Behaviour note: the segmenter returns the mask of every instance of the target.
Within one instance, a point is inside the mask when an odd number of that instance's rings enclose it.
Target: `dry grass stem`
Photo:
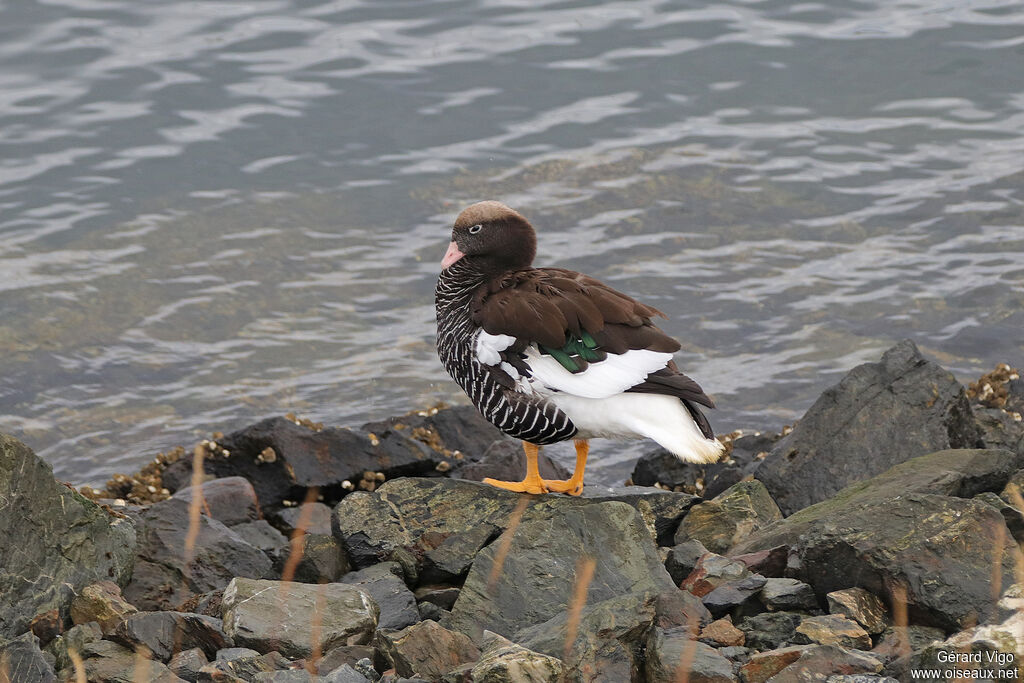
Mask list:
[[[318,672],[318,663],[323,653],[321,645],[322,619],[325,600],[325,588],[326,584],[322,579],[318,586],[313,612],[311,618],[311,654],[306,663],[306,668],[310,674],[316,676]]]
[[[699,629],[699,621],[696,613],[692,612],[687,615],[686,632],[689,637],[680,656],[680,659],[675,672],[675,683],[688,683],[690,678],[691,671],[697,648],[697,643],[696,636]]]
[[[149,649],[143,646],[138,646],[135,651],[135,665],[132,679],[133,683],[146,683],[151,680],[150,673],[151,665],[151,661],[149,657],[152,653]]]
[[[1007,530],[1005,524],[997,527],[993,550],[993,555],[991,575],[991,596],[994,601],[998,600],[1001,594],[1002,578],[1002,561],[1004,552],[1005,538]]]
[[[509,523],[498,547],[487,583],[488,592],[492,593],[495,589],[497,581],[501,574],[504,562],[510,550],[514,535],[522,519],[530,499],[526,494],[519,498],[516,506],[509,516]]]
[[[307,490],[295,528],[292,533],[289,544],[289,554],[282,571],[280,595],[283,600],[287,594],[287,584],[292,581],[299,564],[304,554],[304,538],[312,520],[312,506],[307,504],[317,501],[319,494],[319,488],[312,487]]]
[[[573,592],[567,609],[568,615],[566,637],[563,650],[563,662],[567,662],[576,638],[582,611],[586,603],[589,586],[593,579],[596,563],[594,557],[583,556],[577,564]]]
[[[191,485],[193,489],[193,495],[189,505],[189,527],[186,535],[184,551],[185,569],[187,576],[194,555],[195,545],[198,538],[201,516],[205,502],[203,499],[201,486],[205,477],[203,464],[206,451],[205,447],[201,444],[194,449],[193,467],[191,479]]]
[[[910,648],[907,629],[908,619],[906,589],[904,585],[897,583],[891,587],[890,593],[892,602],[893,622],[898,638],[898,642],[899,656],[910,656]]]
[[[69,647],[67,651],[68,656],[71,661],[74,672],[75,683],[87,683],[87,677],[83,661],[77,650]]]

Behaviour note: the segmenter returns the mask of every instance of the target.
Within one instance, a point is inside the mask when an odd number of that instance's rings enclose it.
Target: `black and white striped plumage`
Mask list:
[[[685,461],[710,462],[717,459],[723,451],[698,405],[714,406],[695,381],[679,372],[671,358],[680,345],[650,322],[660,312],[584,275],[563,269],[531,267],[536,243],[532,226],[519,214],[498,202],[481,202],[466,209],[457,219],[436,290],[438,354],[448,373],[457,381],[483,415],[503,432],[533,444],[542,445],[572,439],[650,437]]]

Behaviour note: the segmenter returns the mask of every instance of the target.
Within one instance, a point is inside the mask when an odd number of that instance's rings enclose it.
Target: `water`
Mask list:
[[[1024,6],[1012,1],[787,3],[780,0],[714,3],[489,1],[272,0],[222,1],[32,0],[0,5],[0,428],[30,443],[66,480],[97,485],[115,471],[132,470],[159,451],[288,410],[332,424],[351,424],[462,398],[434,356],[432,290],[452,219],[462,206],[482,198],[497,198],[523,211],[540,230],[540,263],[581,269],[659,307],[671,317],[663,326],[684,342],[677,360],[719,400],[712,420],[718,430],[774,428],[793,421],[840,374],[907,336],[965,381],[1000,361],[1024,364]],[[592,471],[599,481],[621,480],[642,446],[595,445]]]

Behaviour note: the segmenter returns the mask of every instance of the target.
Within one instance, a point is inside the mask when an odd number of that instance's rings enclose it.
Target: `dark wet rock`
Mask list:
[[[566,609],[571,597],[580,557],[587,556],[598,558],[588,592],[588,600],[595,603],[628,593],[659,592],[675,589],[671,579],[659,560],[656,548],[638,512],[626,503],[610,502],[552,507],[539,504],[527,511],[507,546],[508,551],[492,583],[491,576],[499,549],[507,540],[504,535],[479,553],[469,573],[452,613],[449,625],[478,639],[484,628],[509,638],[520,629],[545,622]]]
[[[768,612],[745,618],[738,626],[745,634],[746,645],[754,649],[761,650],[775,649],[791,643],[797,627],[803,619],[803,615],[791,612]]]
[[[256,657],[260,655],[258,651],[251,648],[243,647],[228,647],[218,651],[215,658],[215,663],[220,665],[229,663],[233,661],[245,658]]]
[[[742,646],[745,642],[745,634],[734,626],[731,619],[727,616],[714,621],[701,629],[700,636],[701,641],[706,643],[715,647],[721,647]]]
[[[756,530],[782,518],[781,512],[762,483],[756,480],[738,482],[711,500],[696,504],[681,521],[674,540],[676,544],[691,540],[698,540],[711,552],[722,554]]]
[[[441,623],[447,623],[446,619],[450,618],[451,612],[442,608],[434,603],[430,602],[417,603],[417,609],[421,620],[432,620]]]
[[[66,618],[73,595],[83,587],[101,580],[111,580],[122,587],[131,575],[136,541],[135,529],[127,519],[110,513],[53,478],[52,468],[18,440],[0,432],[0,521],[6,537],[20,542],[0,542],[0,639],[25,633],[35,615],[57,609],[61,620]]]
[[[94,622],[74,626],[64,633],[57,637],[46,646],[46,652],[54,657],[54,669],[60,671],[71,666],[71,660],[67,651],[72,650],[78,653],[82,652],[87,644],[103,639],[103,634],[98,623]]]
[[[288,538],[263,518],[252,522],[237,524],[231,527],[234,532],[251,545],[265,552],[271,552],[276,551],[288,544]]]
[[[740,676],[744,683],[764,683],[798,659],[809,646],[790,646],[765,651],[753,654],[749,659],[740,669]]]
[[[856,622],[841,616],[829,614],[817,616],[805,617],[797,627],[794,636],[794,642],[802,644],[836,645],[841,647],[864,650],[872,648],[872,642],[869,634]]]
[[[477,661],[481,652],[466,635],[445,628],[433,621],[424,621],[399,631],[390,633],[378,632],[374,645],[400,676],[409,677],[417,676],[430,680],[436,680],[460,665]]]
[[[132,650],[108,640],[99,640],[85,645],[80,654],[83,660],[83,665],[87,680],[91,682],[128,683],[180,683],[181,679],[174,674],[161,662],[141,658]]]
[[[654,624],[665,629],[673,628],[679,626],[685,626],[692,634],[696,638],[701,628],[711,623],[713,619],[712,615],[704,605],[700,598],[686,591],[678,590],[668,590],[657,595],[655,601],[655,619]]]
[[[289,535],[301,526],[306,533],[331,535],[331,508],[326,504],[319,502],[307,502],[296,506],[277,509],[267,515],[271,522],[284,533]]]
[[[702,597],[703,604],[711,613],[714,618],[720,618],[751,603],[757,602],[757,596],[765,585],[766,578],[756,574],[750,574],[734,581],[730,581],[718,586]]]
[[[481,657],[470,669],[470,679],[476,683],[559,683],[563,669],[562,662],[557,658],[531,651],[487,630],[483,636]]]
[[[778,546],[777,547],[745,554],[735,554],[731,556],[732,560],[743,563],[750,571],[771,578],[778,578],[783,577],[789,560],[789,546]]]
[[[344,576],[342,582],[356,586],[368,594],[376,603],[380,610],[377,628],[381,630],[399,630],[421,621],[415,597],[405,584],[401,577],[401,568],[395,563],[383,563]]]
[[[200,671],[210,663],[202,648],[196,647],[179,652],[172,657],[167,665],[169,670],[182,679],[191,683],[195,683],[199,678]]]
[[[665,560],[665,566],[676,585],[681,584],[693,571],[701,557],[709,552],[699,541],[691,540],[678,544],[669,550]]]
[[[827,593],[826,597],[830,614],[844,616],[857,622],[870,634],[875,635],[883,632],[887,626],[889,621],[885,606],[879,598],[862,588],[856,587]]]
[[[898,464],[915,457],[944,449],[981,447],[983,442],[963,388],[948,371],[921,356],[913,342],[905,340],[885,352],[880,362],[863,364],[853,369],[836,385],[825,391],[790,432],[779,441],[757,471],[757,478],[764,482],[782,511],[788,515],[808,506],[831,498],[845,486],[871,478]]]
[[[701,642],[690,639],[684,628],[667,630],[653,628],[648,639],[646,653],[646,675],[644,680],[648,683],[670,683],[679,680],[678,667],[686,666],[689,673],[688,680],[694,683],[731,683],[737,680],[733,672],[732,663],[713,648]]]
[[[932,643],[942,641],[945,637],[945,633],[940,629],[932,627],[912,626],[905,627],[889,627],[883,633],[879,641],[872,650],[872,654],[879,658],[883,663],[882,674],[896,678],[900,681],[909,679],[912,656],[928,647]]]
[[[771,678],[772,683],[802,683],[809,681],[825,679],[832,675],[871,674],[879,673],[882,668],[881,662],[869,654],[832,645],[818,645],[807,647],[796,660]]]
[[[321,675],[334,671],[343,666],[348,666],[355,670],[356,664],[363,659],[372,660],[375,651],[372,645],[355,645],[353,646],[340,646],[333,648],[327,652],[318,660],[317,665],[318,670]]]
[[[1019,543],[1024,542],[1024,511],[1013,505],[1007,502],[1000,496],[992,492],[983,492],[973,498],[987,504],[1000,513],[1013,539]]]
[[[952,495],[974,495],[987,488],[998,489],[1014,469],[1017,456],[1002,450],[953,450],[929,454],[901,464],[871,480],[852,485],[829,500],[806,509],[756,534],[735,549],[739,554],[784,545],[790,548],[793,576],[812,585],[819,596],[856,584],[892,603],[895,591],[905,590],[910,622],[956,631],[976,619],[984,621],[995,606],[993,595],[1009,585],[1020,550],[1004,543],[1007,533],[1002,516],[988,504]],[[992,548],[1005,546],[1001,564],[1003,588],[992,591]]]
[[[571,682],[602,680],[611,681],[628,681],[637,679],[643,662],[639,655],[649,632],[657,618],[659,595],[645,594],[628,594],[585,605],[581,612],[576,636],[562,662],[566,680]],[[520,630],[511,640],[533,651],[562,659],[569,634],[568,612],[564,610],[544,623]]]
[[[236,476],[208,480],[199,486],[202,497],[202,512],[228,526],[255,521],[261,517],[259,502],[252,484],[245,478]],[[195,497],[196,488],[191,485],[177,491],[172,497],[190,503]]]
[[[136,613],[137,609],[123,598],[120,587],[112,581],[102,581],[84,587],[71,601],[70,614],[73,624],[78,625],[96,621],[105,633],[109,632],[127,616]]]
[[[784,578],[768,578],[760,594],[760,599],[769,610],[776,611],[791,611],[812,610],[818,608],[818,601],[813,589],[810,585],[796,579]]]
[[[208,657],[215,657],[217,651],[230,645],[222,629],[221,619],[195,614],[168,611],[166,612],[142,612],[129,616],[114,629],[111,639],[133,649],[143,646],[149,649],[153,657],[166,663],[176,651],[200,647]]]
[[[379,612],[371,598],[356,587],[338,583],[318,585],[237,578],[231,581],[224,593],[223,604],[224,631],[237,644],[265,652],[273,650],[290,657],[308,657],[313,651],[312,635],[315,623],[319,636],[318,650],[322,652],[339,645],[354,645],[368,642],[376,628]]]
[[[420,539],[419,548],[427,548],[423,554],[422,569],[419,573],[419,580],[426,583],[440,583],[460,581],[468,570],[479,550],[492,541],[501,533],[502,529],[494,524],[483,523],[463,533],[452,536],[444,536],[435,532],[424,534]]]
[[[441,586],[429,585],[418,587],[414,594],[418,603],[428,602],[432,603],[445,610],[451,611],[460,594],[460,589],[452,586]]]
[[[55,683],[56,679],[52,664],[40,649],[38,638],[29,632],[19,637],[5,642],[0,641],[0,681],[7,683]]]
[[[222,611],[222,605],[223,589],[216,590],[194,596],[179,605],[175,611],[199,614],[214,617],[219,619]]]
[[[465,460],[472,461],[480,458],[495,441],[504,441],[519,445],[492,425],[472,406],[462,405],[445,408],[426,410],[363,425],[362,430],[380,435],[392,429],[423,443],[441,454],[453,464],[459,462],[456,452],[460,452]]]
[[[525,476],[525,458],[521,443],[517,441],[505,440],[492,443],[478,460],[464,462],[450,473],[452,477],[479,482],[488,477],[500,480],[519,481]],[[553,460],[542,451],[538,458],[538,468],[542,478],[560,480],[568,479],[571,475],[564,467]]]
[[[692,571],[679,586],[699,597],[704,597],[720,586],[740,580],[752,575],[744,564],[713,553],[707,553],[699,558]]]
[[[365,472],[381,473],[387,478],[431,473],[440,461],[440,455],[422,443],[393,430],[376,433],[340,428],[331,428],[315,431],[283,417],[265,419],[219,439],[215,454],[203,460],[204,471],[220,477],[240,476],[252,482],[262,507],[279,506],[283,501],[300,499],[307,488],[329,489],[342,486],[345,481],[357,486]],[[193,456],[186,456],[169,469],[179,480],[190,473]]]
[[[479,525],[488,525],[504,530],[507,526],[521,496],[481,483],[450,479],[422,479],[404,478],[388,482],[374,493],[354,493],[342,500],[335,509],[333,517],[334,533],[342,542],[355,567],[363,567],[387,559],[395,549],[422,547],[421,539],[434,533],[446,538],[470,534],[469,545],[479,541],[474,532]],[[552,495],[528,497],[527,512],[541,514],[545,511],[588,506],[613,501],[623,501],[639,511],[649,533],[663,543],[669,544],[679,520],[698,498],[685,494],[633,487],[613,489],[588,486],[581,497]],[[427,548],[438,547],[428,542]],[[462,543],[461,538],[450,543]]]
[[[989,448],[1000,448],[1012,451],[1024,455],[1024,421],[1018,420],[1014,415],[1007,411],[999,408],[987,408],[974,404],[973,411],[978,425],[982,433],[984,442]]]
[[[293,573],[287,579],[304,583],[335,582],[349,570],[349,564],[341,545],[333,536],[315,533],[298,536],[286,547],[276,554],[274,565],[275,574],[282,576],[291,566]]]
[[[155,504],[142,512],[138,540],[138,556],[132,580],[125,589],[125,597],[139,609],[154,610],[171,608],[196,595],[225,587],[236,576],[258,578],[267,575],[271,568],[271,561],[262,551],[252,546],[219,521],[201,515],[192,559],[187,565],[184,551],[189,530],[189,506],[186,501],[172,498]]]

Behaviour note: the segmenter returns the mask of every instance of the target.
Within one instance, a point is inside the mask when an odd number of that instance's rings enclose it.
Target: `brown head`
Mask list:
[[[534,230],[528,221],[519,213],[497,201],[484,201],[472,205],[461,212],[455,222],[452,233],[452,241],[442,262],[442,271],[463,258],[471,263],[482,273],[496,275],[507,271],[527,268],[532,264],[536,251],[536,238]]]

